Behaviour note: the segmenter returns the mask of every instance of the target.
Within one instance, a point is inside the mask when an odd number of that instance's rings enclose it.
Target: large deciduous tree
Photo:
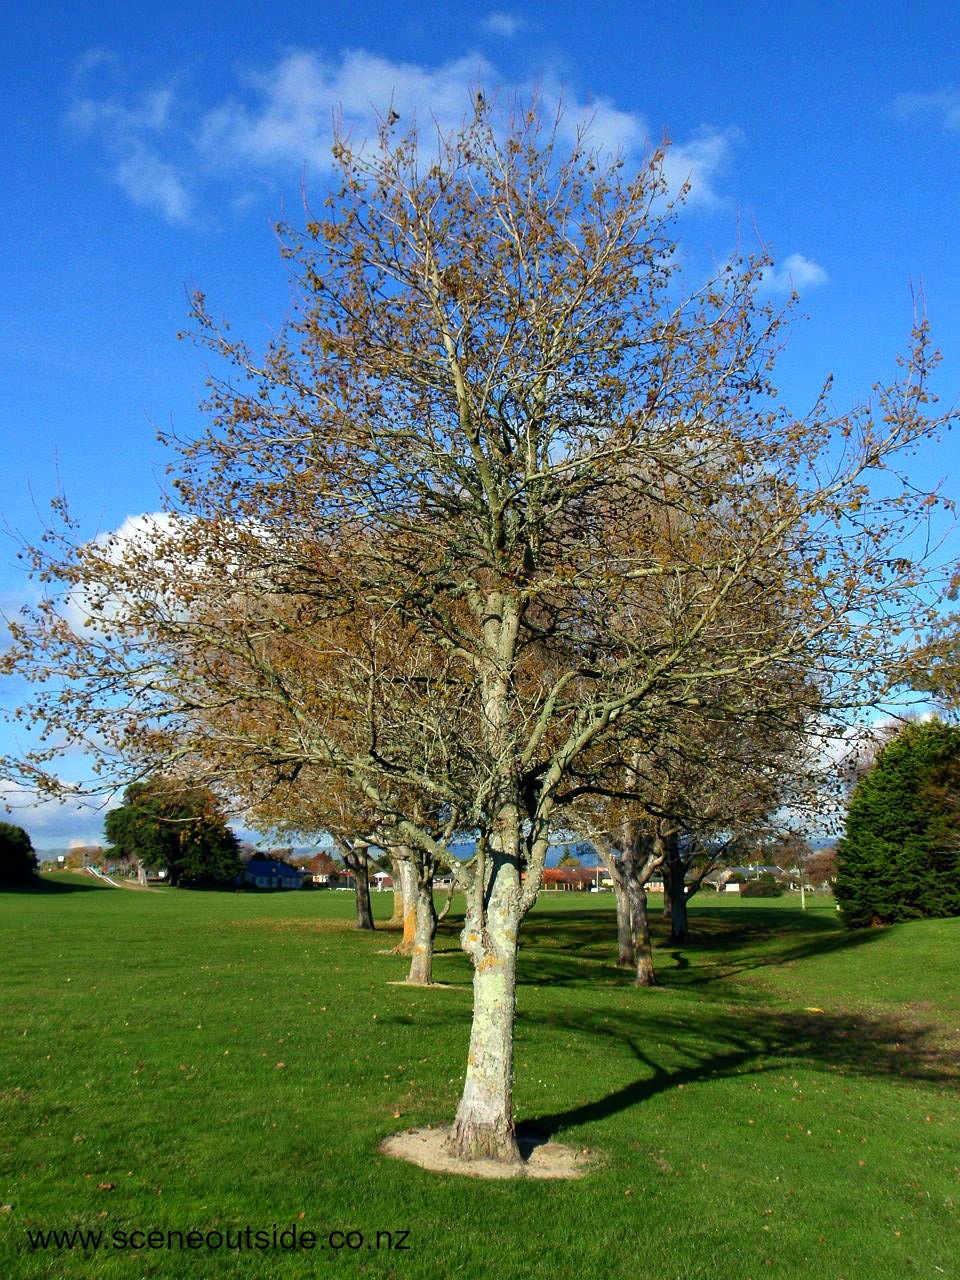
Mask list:
[[[784,320],[756,297],[765,259],[733,259],[716,278],[684,294],[670,233],[671,212],[659,152],[633,178],[579,141],[567,154],[535,108],[500,123],[480,98],[465,128],[449,138],[397,137],[388,122],[374,148],[336,147],[342,180],[319,216],[283,236],[299,294],[294,318],[262,359],[216,326],[197,299],[199,335],[233,370],[210,387],[211,430],[179,451],[179,513],[141,547],[109,541],[40,549],[36,566],[89,612],[93,625],[79,630],[52,602],[16,626],[8,666],[45,680],[28,719],[86,734],[105,759],[180,759],[225,785],[256,769],[289,778],[308,765],[357,787],[393,840],[450,864],[436,821],[476,833],[476,854],[459,868],[468,889],[462,944],[474,965],[474,1014],[464,1087],[449,1141],[456,1155],[517,1161],[511,1098],[518,929],[540,890],[547,844],[577,766],[627,734],[642,744],[721,687],[725,715],[758,714],[756,691],[773,668],[815,684],[818,710],[863,705],[882,691],[900,630],[914,614],[919,571],[901,550],[924,499],[895,475],[895,458],[936,428],[926,413],[929,353],[923,325],[897,382],[842,419],[822,399],[802,418],[782,407],[769,380]],[[31,782],[56,786],[43,748],[17,770]],[[886,472],[883,497],[870,499],[870,473]]]

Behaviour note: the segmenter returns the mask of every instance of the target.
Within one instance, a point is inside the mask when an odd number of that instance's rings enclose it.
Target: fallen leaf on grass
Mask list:
[[[116,1184],[111,1182],[102,1182],[97,1184],[97,1190],[111,1190],[115,1189]]]

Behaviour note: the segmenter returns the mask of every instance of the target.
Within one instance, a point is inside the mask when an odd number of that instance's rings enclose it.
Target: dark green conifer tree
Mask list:
[[[844,836],[838,844],[837,871],[834,891],[844,920],[851,928],[927,917],[960,916],[960,728],[936,720],[909,725],[878,754],[875,764],[859,781],[850,800]]]

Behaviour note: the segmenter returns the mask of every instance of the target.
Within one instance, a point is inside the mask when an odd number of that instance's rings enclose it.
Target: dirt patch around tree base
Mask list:
[[[387,1138],[380,1146],[381,1153],[408,1161],[431,1171],[492,1179],[527,1177],[541,1179],[568,1179],[581,1177],[597,1163],[597,1154],[586,1148],[579,1149],[530,1134],[517,1134],[522,1160],[519,1164],[508,1165],[489,1159],[465,1160],[453,1156],[445,1149],[450,1127],[413,1128]]]

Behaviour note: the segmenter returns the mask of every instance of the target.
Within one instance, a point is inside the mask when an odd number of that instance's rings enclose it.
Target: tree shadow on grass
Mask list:
[[[48,876],[41,876],[25,884],[11,885],[0,885],[0,894],[20,894],[36,896],[61,894],[79,892],[81,893],[107,891],[112,887],[92,880],[88,883],[75,879],[62,881]]]
[[[759,1013],[727,1008],[721,1018],[691,1018],[665,1017],[655,1034],[670,1039],[672,1052],[688,1059],[687,1063],[665,1065],[638,1042],[636,1019],[588,1016],[577,1023],[593,1035],[609,1038],[628,1047],[644,1072],[636,1081],[602,1097],[566,1110],[533,1117],[522,1126],[531,1132],[551,1136],[568,1128],[602,1121],[669,1090],[735,1076],[752,1076],[816,1064],[829,1073],[866,1079],[893,1079],[960,1090],[960,1057],[938,1027],[861,1014]],[[644,1040],[650,1038],[650,1019],[644,1019]],[[539,1021],[568,1029],[558,1020],[544,1018]]]
[[[830,915],[812,915],[795,919],[801,913],[754,910],[735,912],[729,909],[699,912],[693,921],[694,934],[681,949],[669,941],[666,924],[658,920],[652,926],[655,955],[670,947],[671,965],[657,961],[658,980],[665,987],[702,986],[758,968],[775,967],[862,946],[877,939],[877,930],[847,931]],[[599,972],[605,972],[607,983],[629,986],[633,980],[631,971],[615,968],[616,939],[615,922],[610,912],[585,910],[581,912],[541,913],[527,920],[522,931],[518,982],[528,986],[562,985],[570,987],[596,985]]]

